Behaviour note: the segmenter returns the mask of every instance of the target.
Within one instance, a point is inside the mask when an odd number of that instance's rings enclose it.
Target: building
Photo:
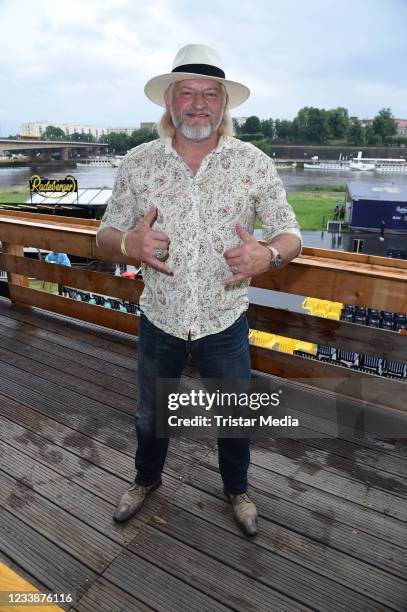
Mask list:
[[[403,136],[407,136],[407,119],[399,119],[395,118],[395,121],[397,125],[397,135]]]
[[[393,118],[397,125],[396,132],[397,136],[407,136],[407,119],[403,119]],[[360,119],[360,123],[362,127],[366,127],[373,124],[373,119]],[[357,117],[350,117],[350,120],[353,121],[358,119]]]
[[[69,136],[74,133],[87,134],[92,134],[96,140],[113,132],[118,133],[124,133],[130,136],[134,130],[139,129],[136,126],[132,127],[98,127],[76,123],[71,123],[35,122],[26,122],[21,125],[20,132],[20,137],[33,138],[41,138],[47,126],[52,125],[63,130],[67,136]],[[156,125],[151,122],[145,122],[139,127],[148,127]]]
[[[140,124],[140,128],[138,129],[147,129],[154,130],[156,127],[157,123],[155,122],[141,122]]]

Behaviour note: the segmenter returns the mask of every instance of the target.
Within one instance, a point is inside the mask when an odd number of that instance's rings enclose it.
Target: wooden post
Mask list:
[[[10,299],[14,302],[16,301],[13,297],[12,285],[16,285],[24,287],[29,287],[29,278],[20,274],[12,273],[7,271],[7,277],[10,289]],[[24,257],[24,248],[22,245],[4,242],[2,242],[2,251],[6,254],[14,255]]]

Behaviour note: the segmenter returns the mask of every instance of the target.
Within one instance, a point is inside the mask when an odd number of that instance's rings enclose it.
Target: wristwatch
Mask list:
[[[267,249],[269,249],[272,255],[272,258],[270,264],[269,271],[271,271],[280,268],[282,264],[282,259],[280,254],[276,248],[270,245],[265,245]]]

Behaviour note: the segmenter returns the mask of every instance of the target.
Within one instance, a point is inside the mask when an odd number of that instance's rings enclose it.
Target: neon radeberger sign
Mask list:
[[[78,193],[78,187],[77,180],[71,175],[67,175],[62,179],[50,179],[37,175],[33,175],[29,181],[31,197],[35,193],[48,198],[59,199],[73,193]]]

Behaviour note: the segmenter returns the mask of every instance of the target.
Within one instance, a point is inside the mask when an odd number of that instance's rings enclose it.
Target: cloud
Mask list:
[[[21,1],[4,0],[0,5],[2,33],[0,40],[0,122],[3,135],[17,132],[22,122],[41,119],[51,122],[82,122],[95,125],[136,126],[139,122],[158,119],[161,111],[146,99],[143,92],[145,82],[152,76],[169,70],[176,52],[181,46],[190,42],[203,42],[217,48],[223,57],[228,78],[246,83],[252,89],[252,96],[236,113],[242,116],[256,113],[261,117],[293,117],[302,106],[309,105],[328,108],[343,105],[354,115],[372,116],[383,106],[390,106],[397,117],[407,116],[405,104],[407,85],[404,64],[407,48],[404,26],[407,20],[407,3],[401,0],[344,0],[339,4],[330,0],[288,2],[281,0],[260,0],[256,2],[224,0],[196,4],[181,0],[151,0],[148,4],[140,0],[66,0],[57,7],[53,0]]]

